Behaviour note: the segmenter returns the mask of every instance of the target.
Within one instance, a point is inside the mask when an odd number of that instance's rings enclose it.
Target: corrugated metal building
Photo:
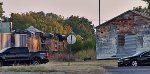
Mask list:
[[[15,34],[15,47],[27,47],[27,34]]]
[[[15,30],[12,34],[12,38],[13,42],[12,40],[14,46],[17,47],[27,47],[29,48],[31,52],[44,51],[57,51],[55,52],[59,51],[57,52],[61,51],[65,51],[64,50],[67,46],[66,35],[55,34],[49,33],[45,33],[37,29],[32,26],[30,27],[25,30]]]
[[[4,22],[0,21],[0,32],[5,33],[10,33],[11,31],[11,22]]]
[[[11,33],[0,33],[0,49],[6,48],[7,47],[11,47]]]
[[[40,44],[41,40],[40,35],[35,35],[35,32],[33,32],[26,30],[18,30],[20,29],[16,30],[13,32],[12,39],[14,41],[12,41],[14,45],[14,47],[28,47],[29,48],[31,52],[35,52],[40,51],[41,44],[40,46]]]
[[[150,16],[147,14],[143,12],[143,13],[132,10],[130,10],[124,13],[119,15],[120,16],[115,17],[108,21],[96,27],[96,50],[97,54],[96,58],[98,59],[115,58],[113,57],[118,58],[130,56],[138,52],[144,51],[148,51],[150,47]]]
[[[6,48],[7,47],[11,47],[11,22],[4,21],[0,20],[0,49]]]
[[[41,40],[40,36],[36,36],[34,35],[31,37],[27,38],[27,47],[31,50],[29,51],[33,52],[41,51]]]

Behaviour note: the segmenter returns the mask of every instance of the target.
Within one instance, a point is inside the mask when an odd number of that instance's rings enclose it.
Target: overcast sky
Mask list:
[[[65,17],[70,17],[68,16],[74,15],[76,16],[77,15],[81,17],[83,16],[87,18],[91,21],[96,25],[100,24],[99,23],[99,0],[0,0],[0,2],[3,2],[3,8],[5,12],[5,15],[8,16],[9,16],[11,12],[18,13],[22,13],[32,11],[44,11],[46,13],[52,12],[56,14],[61,15]]]
[[[123,13],[124,12],[129,11],[127,10],[132,10],[134,6],[135,7],[139,6],[146,7],[147,5],[147,4],[141,0],[100,0],[100,23],[102,23],[116,16],[118,16],[118,15]]]

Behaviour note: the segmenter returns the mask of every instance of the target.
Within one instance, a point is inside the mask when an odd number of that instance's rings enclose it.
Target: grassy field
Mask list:
[[[98,61],[79,62],[71,62],[71,63],[69,67],[67,62],[50,62],[46,64],[43,64],[34,66],[30,65],[32,66],[6,66],[0,67],[0,71],[8,71],[23,72],[66,72],[68,74],[108,74],[103,67],[104,66],[117,66],[116,61],[114,60],[100,60]]]

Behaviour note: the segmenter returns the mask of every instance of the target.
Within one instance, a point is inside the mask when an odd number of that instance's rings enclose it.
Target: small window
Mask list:
[[[125,43],[125,36],[123,35],[118,35],[118,46],[123,47]]]

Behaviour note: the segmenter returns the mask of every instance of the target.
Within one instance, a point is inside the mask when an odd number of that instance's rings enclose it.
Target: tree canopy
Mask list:
[[[25,29],[29,27],[29,26],[33,26],[40,30],[44,32],[56,33],[63,34],[69,34],[73,31],[77,36],[76,36],[78,40],[72,47],[72,52],[75,53],[81,50],[90,49],[95,49],[96,44],[95,39],[95,35],[93,27],[92,22],[90,21],[86,18],[77,16],[73,16],[73,15],[67,18],[68,19],[63,18],[63,16],[52,13],[44,13],[43,11],[39,12],[35,12],[29,11],[31,12],[24,13],[18,14],[20,13],[12,13],[11,16],[13,24],[13,29]]]

